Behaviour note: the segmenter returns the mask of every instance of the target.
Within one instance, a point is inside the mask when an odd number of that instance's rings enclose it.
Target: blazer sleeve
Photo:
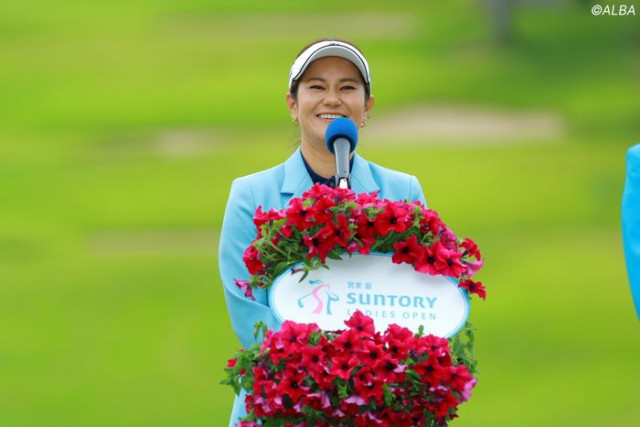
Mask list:
[[[640,319],[640,143],[630,149],[627,154],[627,171],[625,187],[622,202],[622,223],[624,250],[629,280],[637,314]]]
[[[279,324],[268,305],[266,292],[262,290],[254,290],[255,301],[245,297],[243,292],[235,284],[234,279],[247,280],[250,276],[242,260],[244,252],[256,236],[257,230],[253,222],[253,216],[257,207],[250,180],[239,178],[232,183],[231,189],[224,216],[220,238],[219,253],[219,267],[223,285],[226,302],[232,326],[243,347],[247,348],[256,341],[253,336],[254,326],[258,321],[265,322],[270,329],[278,328]]]
[[[427,206],[424,194],[420,184],[418,180],[415,176],[411,176],[410,181],[410,186],[409,190],[410,196],[410,200],[419,201]]]

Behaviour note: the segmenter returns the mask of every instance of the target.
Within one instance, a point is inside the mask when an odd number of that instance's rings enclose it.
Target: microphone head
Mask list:
[[[357,145],[358,139],[358,131],[356,126],[352,120],[344,117],[340,117],[331,121],[328,126],[325,135],[325,140],[327,147],[332,154],[334,154],[334,141],[339,138],[344,138],[348,140],[350,144],[350,152],[354,151]]]

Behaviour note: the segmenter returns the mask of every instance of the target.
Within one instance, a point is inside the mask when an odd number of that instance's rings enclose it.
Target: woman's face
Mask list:
[[[340,57],[323,57],[312,62],[300,79],[295,101],[289,92],[287,96],[287,101],[292,118],[299,122],[301,133],[301,144],[312,144],[317,147],[324,146],[326,128],[331,121],[338,117],[346,117],[352,120],[357,126],[361,126],[375,102],[372,96],[365,103],[365,85],[359,70],[349,61]]]

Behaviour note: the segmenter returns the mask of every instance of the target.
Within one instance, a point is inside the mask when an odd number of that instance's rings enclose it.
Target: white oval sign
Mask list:
[[[358,309],[373,319],[377,331],[383,331],[392,323],[406,327],[415,332],[423,324],[425,333],[447,338],[456,334],[466,322],[469,314],[469,301],[466,292],[458,287],[455,281],[444,276],[433,276],[417,272],[408,264],[394,264],[391,260],[391,254],[375,254],[365,255],[355,254],[340,261],[327,259],[328,270],[323,268],[310,272],[304,280],[300,282],[303,272],[291,268],[275,279],[269,293],[270,306],[280,321],[291,320],[301,323],[317,323],[321,329],[330,330],[345,329],[344,322]]]

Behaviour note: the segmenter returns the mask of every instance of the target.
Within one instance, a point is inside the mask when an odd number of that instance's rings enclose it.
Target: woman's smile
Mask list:
[[[343,117],[347,117],[345,115],[332,113],[321,113],[316,116],[325,121],[330,122],[335,119]]]

